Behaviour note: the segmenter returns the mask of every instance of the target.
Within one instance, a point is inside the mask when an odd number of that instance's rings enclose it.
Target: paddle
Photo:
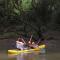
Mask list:
[[[25,40],[22,38],[22,41],[26,44]]]
[[[33,36],[32,34],[28,43],[31,42],[32,42],[32,36]]]
[[[31,35],[30,41],[32,41],[32,36],[34,35]]]
[[[41,41],[41,39],[39,39],[39,40],[36,44],[38,45]]]

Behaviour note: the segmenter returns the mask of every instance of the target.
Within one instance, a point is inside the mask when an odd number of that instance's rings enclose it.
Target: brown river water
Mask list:
[[[19,55],[15,55],[9,54],[6,52],[1,52],[0,50],[0,60],[60,60],[60,52],[56,52],[52,53],[52,52],[41,53],[38,51],[34,51],[30,53],[20,53]]]
[[[15,40],[17,39],[1,39],[0,42],[0,51],[1,49],[0,54],[0,60],[60,60],[60,37],[58,40],[57,37],[55,41],[55,39],[50,41],[49,40],[48,46],[48,50],[44,52],[46,53],[40,53],[40,51],[36,52],[38,51],[34,51],[30,53],[21,53],[18,55],[14,55],[8,54],[7,50],[12,48],[15,47],[15,42],[14,44]],[[13,43],[11,43],[12,41]],[[59,36],[60,36],[60,35],[59,34]],[[2,42],[3,42],[3,43],[2,44]],[[3,51],[2,52],[2,50],[3,50]],[[6,52],[5,53],[5,51],[6,51]]]
[[[31,53],[22,53],[18,55],[13,55],[9,54],[8,56],[8,60],[60,60],[60,53],[43,53],[37,52],[33,52]]]

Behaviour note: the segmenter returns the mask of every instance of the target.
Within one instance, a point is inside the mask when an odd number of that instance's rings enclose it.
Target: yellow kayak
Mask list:
[[[45,48],[45,45],[41,45],[38,47],[33,49],[23,50],[18,50],[14,49],[12,50],[8,50],[8,54],[15,54],[26,53],[30,53],[32,51],[39,51],[41,49]]]

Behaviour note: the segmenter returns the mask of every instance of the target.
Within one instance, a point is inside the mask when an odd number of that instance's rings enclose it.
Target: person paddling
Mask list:
[[[28,40],[29,47],[33,48],[37,48],[39,46],[33,41],[32,40],[32,34],[31,37],[29,41]]]
[[[26,49],[25,48],[24,46],[26,43],[23,38],[18,38],[17,42],[16,40],[16,45],[17,49],[22,50]]]

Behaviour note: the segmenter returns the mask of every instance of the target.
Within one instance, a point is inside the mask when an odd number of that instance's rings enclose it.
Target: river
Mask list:
[[[58,35],[54,37],[56,38],[52,40],[49,40],[48,44],[46,49],[47,49],[46,53],[42,54],[44,53],[36,52],[37,51],[30,53],[22,53],[18,55],[11,55],[9,54],[8,56],[7,50],[10,49],[14,49],[15,47],[15,40],[17,39],[0,39],[0,51],[1,49],[0,54],[0,60],[60,60],[60,35],[56,34],[55,34],[52,36],[56,35]],[[59,35],[59,39],[58,37]],[[52,35],[52,34],[51,33],[51,35]],[[2,50],[3,50],[3,51],[2,52]],[[5,51],[6,51],[6,52],[5,53]]]
[[[7,55],[7,53],[2,53],[4,52],[1,53],[0,51],[0,60],[60,60],[60,53],[53,53],[41,54],[37,52],[33,53],[22,53],[18,55]]]
[[[48,53],[44,53],[36,52],[37,51],[30,53],[22,53],[18,55],[13,55],[9,54],[8,56],[8,60],[60,60],[60,53],[50,53],[52,52]]]
[[[59,51],[53,52],[45,51],[45,53],[40,53],[40,51],[35,51],[28,53],[21,53],[18,55],[12,55],[7,53],[7,50],[3,50],[3,52],[1,49],[0,54],[0,60],[60,60],[60,52]]]

